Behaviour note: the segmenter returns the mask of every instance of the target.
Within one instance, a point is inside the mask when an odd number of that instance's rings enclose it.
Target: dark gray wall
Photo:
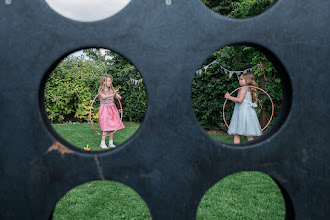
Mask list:
[[[148,205],[154,219],[194,219],[199,202],[206,191],[219,180],[232,173],[251,170],[264,172],[276,180],[286,200],[287,218],[306,219],[329,219],[330,213],[329,118],[329,114],[330,26],[329,18],[330,0],[281,0],[263,14],[247,20],[232,20],[215,13],[207,8],[198,0],[172,0],[172,5],[166,5],[164,0],[133,0],[124,10],[112,17],[98,22],[83,23],[70,20],[58,15],[42,0],[13,0],[12,5],[6,5],[4,0],[0,2],[1,48],[0,68],[1,74],[0,91],[1,135],[0,162],[0,219],[47,219],[58,201],[67,191],[84,182],[103,179],[117,181],[128,185],[138,192]],[[148,109],[140,129],[131,139],[110,152],[84,152],[71,145],[56,134],[46,117],[43,104],[43,88],[48,75],[62,58],[74,51],[91,47],[109,48],[125,56],[137,67],[144,79],[148,97]],[[213,141],[204,131],[195,118],[191,102],[191,85],[195,72],[209,55],[224,46],[237,43],[248,43],[258,47],[273,61],[282,76],[284,95],[280,116],[270,131],[256,141],[238,147]]]

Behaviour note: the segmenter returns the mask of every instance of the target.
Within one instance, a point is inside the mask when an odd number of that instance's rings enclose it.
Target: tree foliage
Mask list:
[[[223,1],[215,0],[202,0],[203,3],[207,6],[214,11],[223,15],[227,16],[234,10],[236,3],[240,1],[241,0],[221,0]]]
[[[203,3],[208,7],[214,11],[228,17],[235,18],[249,18],[257,15],[262,13],[263,12],[272,4],[274,0],[202,0]]]
[[[235,3],[234,9],[229,15],[228,13],[228,17],[235,18],[241,18],[239,19],[249,18],[260,14],[266,10],[273,2],[273,0],[241,0]]]
[[[256,77],[257,84],[268,92],[272,98],[275,104],[275,117],[280,109],[282,97],[281,81],[278,73],[273,65],[262,52],[251,45],[233,45],[227,46],[220,50],[215,52],[203,63],[202,68],[218,58],[219,64],[230,70],[243,70],[254,67],[254,73]],[[229,79],[228,74],[225,73],[215,64],[204,72],[202,76],[196,76],[193,83],[192,96],[196,116],[203,127],[207,127],[212,128],[216,127],[225,128],[221,115],[222,111],[222,103],[226,100],[222,97],[227,90],[229,92],[240,86],[236,77]],[[232,18],[247,18],[255,16],[266,10],[272,4],[273,0],[242,0],[232,1],[202,0],[206,5],[217,12]],[[257,111],[258,116],[263,119],[263,125],[270,116],[271,110],[271,104],[267,96],[259,91],[259,103]],[[233,103],[227,101],[226,108],[226,120],[230,120],[230,113],[233,108]],[[210,88],[214,90],[213,94],[208,93]]]
[[[131,77],[137,79],[141,78],[140,74],[130,62],[118,54],[108,50],[106,54],[102,54],[100,49],[89,49],[84,51],[88,59],[83,56],[78,57],[70,56],[60,62],[50,75],[45,87],[45,102],[47,117],[53,122],[61,122],[69,120],[89,121],[89,111],[92,100],[97,94],[101,77],[106,74],[111,76],[115,88],[120,90],[121,97],[125,97],[121,101],[124,110],[123,115],[124,119],[140,122],[143,119],[146,108],[146,94],[143,84],[133,85],[130,81]],[[92,119],[97,121],[98,117],[97,111],[92,111]],[[100,103],[98,98],[93,105],[95,110]]]
[[[141,79],[141,75],[132,63],[119,54],[109,50],[105,51],[105,54],[101,54],[100,49],[89,49],[84,51],[89,58],[102,63],[106,66],[106,73],[112,77],[113,84],[115,88],[120,90],[121,97],[125,97],[121,101],[124,110],[123,117],[128,120],[133,121],[139,122],[143,119],[146,108],[146,103],[147,101],[144,83],[140,83],[135,85],[131,83],[130,79]]]
[[[69,56],[59,63],[50,75],[45,87],[45,106],[48,117],[52,122],[61,122],[70,118],[75,118],[79,120],[86,120],[89,115],[89,106],[98,88],[98,84],[99,78],[105,70],[105,66],[89,60],[85,60],[81,57]]]
[[[235,70],[239,71],[254,67],[254,72],[258,86],[261,87],[260,78],[265,76],[266,82],[266,87],[264,88],[269,94],[273,100],[275,105],[275,118],[278,114],[280,109],[282,98],[282,92],[279,75],[271,62],[259,51],[252,47],[244,45],[235,45],[233,46],[228,46],[212,54],[202,66],[201,69],[218,58],[218,62],[208,67],[200,76],[196,75],[192,85],[192,100],[196,116],[203,127],[208,128],[226,128],[222,118],[222,108],[225,100],[224,95],[226,91],[230,92],[239,87],[240,87],[236,74],[233,74],[231,78],[229,78],[229,74],[224,72],[219,66],[219,64],[230,70]],[[266,114],[265,116],[268,121],[271,113],[271,102],[262,92],[258,92],[259,98],[258,108],[256,110],[259,117],[263,110]],[[228,101],[226,105],[226,120],[229,124],[231,114],[235,103]],[[261,62],[265,63],[263,68],[259,68]]]
[[[141,76],[137,69],[126,59],[119,54],[112,51],[107,51],[103,52],[99,49],[88,49],[83,51],[87,58],[70,56],[59,63],[50,76],[46,85],[45,96],[46,111],[50,120],[54,122],[61,122],[67,120],[71,117],[83,121],[88,121],[89,109],[92,100],[97,93],[101,76],[106,74],[111,76],[115,88],[120,90],[120,93],[123,98],[121,101],[124,111],[124,120],[137,121],[142,121],[146,110],[147,100],[144,84],[143,83],[135,85],[130,82],[130,78],[136,79],[140,79]],[[192,96],[193,106],[196,116],[203,127],[208,128],[226,128],[222,118],[222,106],[225,100],[223,96],[226,91],[230,92],[239,86],[235,73],[231,78],[219,68],[218,64],[212,64],[201,76],[197,75],[192,85]],[[262,52],[258,50],[252,45],[233,45],[224,47],[220,50],[215,52],[203,63],[202,68],[217,59],[221,65],[230,70],[242,70],[253,67],[259,88],[263,84],[266,90],[272,98],[275,104],[275,117],[279,112],[282,98],[281,81],[278,73],[273,65]],[[201,0],[208,6],[220,13],[233,18],[247,18],[258,14],[267,9],[273,0],[235,0],[231,1],[227,0],[222,1],[214,0]],[[267,113],[266,118],[270,118],[271,106],[266,96],[260,95],[260,101],[258,106],[257,113],[260,117],[263,111]],[[234,106],[234,102],[227,102],[226,107],[226,120],[230,121],[230,116]],[[97,120],[98,117],[97,112],[93,112],[93,119]],[[95,107],[99,104],[97,99]]]

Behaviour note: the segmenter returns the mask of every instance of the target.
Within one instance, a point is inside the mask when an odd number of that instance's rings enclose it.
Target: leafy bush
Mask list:
[[[229,74],[222,71],[218,64],[212,64],[207,70],[203,72],[201,76],[196,75],[192,86],[192,99],[196,117],[204,128],[218,128],[226,130],[226,126],[222,118],[222,111],[224,100],[225,102],[224,93],[232,91],[240,86],[235,73],[230,79]],[[230,70],[244,70],[253,67],[258,87],[262,87],[260,81],[261,78],[265,78],[265,88],[263,88],[272,98],[275,107],[274,118],[278,115],[280,109],[282,98],[282,90],[279,75],[271,62],[259,51],[252,47],[244,45],[236,45],[232,46],[228,46],[212,54],[204,63],[201,68],[203,69],[208,64],[217,59],[221,61],[219,64]],[[269,120],[271,113],[271,103],[267,96],[262,93],[264,92],[258,92],[259,96],[259,101],[257,110],[257,115],[260,116],[262,111],[264,111],[267,121]],[[225,113],[226,120],[229,125],[231,115],[235,104],[229,100],[226,104]],[[233,94],[233,96],[237,95],[237,92]],[[261,67],[260,62],[264,65]]]
[[[88,49],[83,51],[88,58],[80,57],[69,57],[60,62],[51,74],[45,88],[45,100],[46,112],[49,118],[53,122],[60,122],[72,119],[82,121],[88,121],[90,104],[97,93],[101,76],[105,74],[111,75],[114,87],[120,89],[120,93],[123,98],[121,102],[124,110],[123,115],[124,119],[138,122],[142,121],[146,110],[147,99],[144,84],[139,84],[135,85],[130,82],[130,78],[140,79],[141,75],[131,63],[119,54],[111,51],[106,51],[104,55],[99,49]],[[222,107],[224,100],[224,94],[227,90],[229,92],[240,86],[234,73],[232,79],[222,72],[218,65],[214,64],[207,69],[201,76],[196,76],[192,86],[192,96],[193,106],[196,116],[203,127],[208,128],[226,128],[222,118]],[[281,81],[276,70],[270,61],[259,51],[252,47],[244,45],[235,45],[233,46],[228,46],[212,54],[204,63],[202,67],[219,58],[221,65],[230,70],[243,70],[259,64],[263,64],[262,68],[255,68],[254,71],[259,88],[261,79],[265,80],[265,90],[269,93],[273,100],[275,105],[275,118],[278,113],[281,105],[282,95]],[[223,1],[213,0],[201,0],[208,6],[216,11],[233,18],[247,18],[259,14],[272,4],[273,0],[227,0]],[[268,121],[271,111],[271,105],[266,96],[260,95],[261,102],[259,103],[257,111],[258,117],[263,110]],[[234,103],[229,101],[226,105],[226,120],[229,122]],[[93,120],[98,120],[97,112],[92,111],[92,116]],[[95,110],[99,104],[98,98],[94,104]]]
[[[45,99],[46,111],[51,122],[61,122],[70,120],[74,120],[82,122],[89,121],[89,110],[92,100],[97,94],[100,79],[102,75],[107,74],[112,77],[114,88],[119,89],[122,97],[123,115],[124,120],[142,122],[146,109],[147,100],[144,83],[134,85],[130,82],[130,78],[140,79],[141,76],[134,66],[120,55],[110,51],[105,55],[101,55],[97,49],[91,49],[85,51],[89,58],[70,56],[62,61],[58,65],[51,74],[46,84],[45,95]],[[193,106],[197,118],[203,127],[208,128],[226,128],[222,118],[222,109],[224,101],[224,93],[232,91],[239,86],[237,78],[235,74],[230,79],[227,73],[223,73],[218,64],[213,64],[201,75],[196,75],[192,85],[192,94]],[[202,67],[219,58],[224,66],[229,69],[236,70],[242,70],[257,64],[262,61],[266,61],[264,69],[255,68],[255,73],[258,85],[260,76],[266,76],[266,86],[265,90],[270,94],[275,104],[275,117],[279,113],[282,97],[280,79],[272,63],[267,60],[263,54],[251,47],[237,45],[224,48],[214,53],[207,59]],[[262,101],[264,101],[259,103],[257,111],[258,116],[260,115],[261,107],[265,109],[268,121],[271,111],[271,104],[265,95]],[[225,114],[228,124],[235,104],[229,100],[226,105],[226,110]],[[96,123],[98,120],[98,113],[99,99],[96,99],[92,113],[92,118]],[[104,59],[105,56],[112,56],[111,60]]]
[[[85,60],[81,57],[70,56],[60,62],[50,75],[45,87],[45,106],[48,117],[52,122],[61,122],[70,119],[75,119],[80,121],[84,121],[88,120],[89,114],[89,109],[92,99],[97,93],[100,75],[101,77],[105,71],[105,66],[96,63],[90,60]],[[93,118],[97,118],[97,115],[93,114]]]
[[[58,64],[58,65],[51,73],[45,87],[45,102],[46,112],[51,122],[61,122],[71,120],[82,122],[89,121],[90,107],[93,99],[97,94],[101,77],[106,74],[111,76],[115,88],[120,90],[120,93],[123,98],[121,102],[124,110],[123,115],[124,119],[137,122],[142,121],[146,107],[146,94],[143,84],[133,85],[130,81],[130,77],[139,79],[141,76],[134,67],[128,61],[125,69],[114,64],[110,65],[97,59],[87,59],[84,57],[69,56]],[[98,114],[97,110],[99,105],[98,97],[93,105],[92,117],[93,121],[98,121]],[[98,56],[100,56],[99,52],[93,52]],[[92,53],[93,49],[86,51]]]
[[[195,111],[195,114],[202,127],[211,128],[217,127],[218,128],[224,128],[224,123],[222,117],[222,112],[223,104],[225,100],[224,95],[227,90],[229,92],[237,88],[237,79],[235,75],[231,78],[228,77],[228,75],[223,73],[217,64],[214,64],[208,68],[207,71],[200,76],[196,75],[193,81],[192,88],[192,95],[193,107]],[[226,112],[232,111],[234,106],[232,102],[227,102],[226,107]],[[227,122],[230,118],[226,118]]]
[[[123,109],[123,116],[124,120],[139,122],[143,120],[146,109],[146,104],[147,100],[146,96],[145,87],[143,83],[136,84],[132,84],[130,81],[131,78],[136,79],[141,79],[141,76],[137,69],[129,61],[119,54],[112,51],[107,50],[103,55],[99,49],[89,49],[84,51],[88,57],[92,59],[96,62],[104,63],[106,67],[106,73],[112,77],[113,85],[115,88],[120,90],[120,95],[123,97],[121,101]],[[107,59],[107,57],[111,57],[111,59]]]

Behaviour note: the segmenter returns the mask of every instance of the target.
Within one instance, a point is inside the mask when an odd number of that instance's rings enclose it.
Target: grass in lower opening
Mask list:
[[[130,219],[133,220],[150,220],[151,216],[147,206],[138,194],[134,190],[127,186],[113,181],[95,181],[86,183],[76,187],[65,194],[57,204],[53,214],[53,220],[72,220],[76,219],[85,220],[99,219],[124,220]]]
[[[224,219],[258,219],[262,220],[264,219],[279,220],[285,218],[285,206],[283,197],[277,185],[270,176],[258,172],[241,172],[226,177],[210,188],[204,196],[198,207],[197,220]]]
[[[197,216],[197,220],[222,219],[284,219],[285,211],[284,200],[280,191],[275,182],[267,175],[257,172],[242,172],[226,177],[210,189],[203,198],[199,206]],[[107,181],[94,181],[77,187],[68,192],[57,204],[54,213],[53,218],[57,220],[62,219],[139,219],[151,219],[148,209],[144,202],[133,190],[126,186],[118,183]],[[96,134],[89,122],[81,124],[54,124],[53,126],[60,135],[75,146],[82,148],[89,144],[91,150],[103,150],[99,147],[101,136]],[[124,122],[125,128],[116,132],[114,136],[114,142],[117,146],[124,142],[134,134],[139,129],[139,124],[131,122]],[[216,134],[209,132],[210,137],[222,142],[232,143],[232,136]],[[97,128],[98,124],[93,125]]]

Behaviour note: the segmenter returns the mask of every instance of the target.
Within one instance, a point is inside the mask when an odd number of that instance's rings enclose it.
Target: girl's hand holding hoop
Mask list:
[[[224,97],[227,99],[231,98],[230,97],[230,95],[227,91]]]
[[[96,95],[93,100],[90,107],[90,121],[93,128],[95,132],[99,135],[103,136],[103,135],[96,130],[93,123],[92,117],[92,113],[93,105],[95,101],[98,96],[101,96],[101,93],[100,93]],[[117,98],[120,108],[119,112],[121,113],[120,116],[120,120],[122,124],[123,111],[122,106],[122,105],[119,98]],[[116,130],[112,132],[111,132],[107,135],[104,136],[108,136],[109,136],[115,133],[116,131]]]
[[[272,106],[272,113],[270,118],[268,122],[264,128],[261,130],[263,131],[267,128],[271,121],[273,117],[274,113],[274,105],[273,101],[268,93],[262,89],[258,87],[254,86],[247,86],[245,87],[250,87],[255,88],[263,92],[267,95],[271,102]],[[244,87],[240,87],[238,88],[237,88],[230,93],[229,95],[228,91],[225,95],[226,100],[225,101],[223,105],[223,119],[227,127],[229,127],[225,118],[225,106],[227,101],[231,96],[234,92]]]

